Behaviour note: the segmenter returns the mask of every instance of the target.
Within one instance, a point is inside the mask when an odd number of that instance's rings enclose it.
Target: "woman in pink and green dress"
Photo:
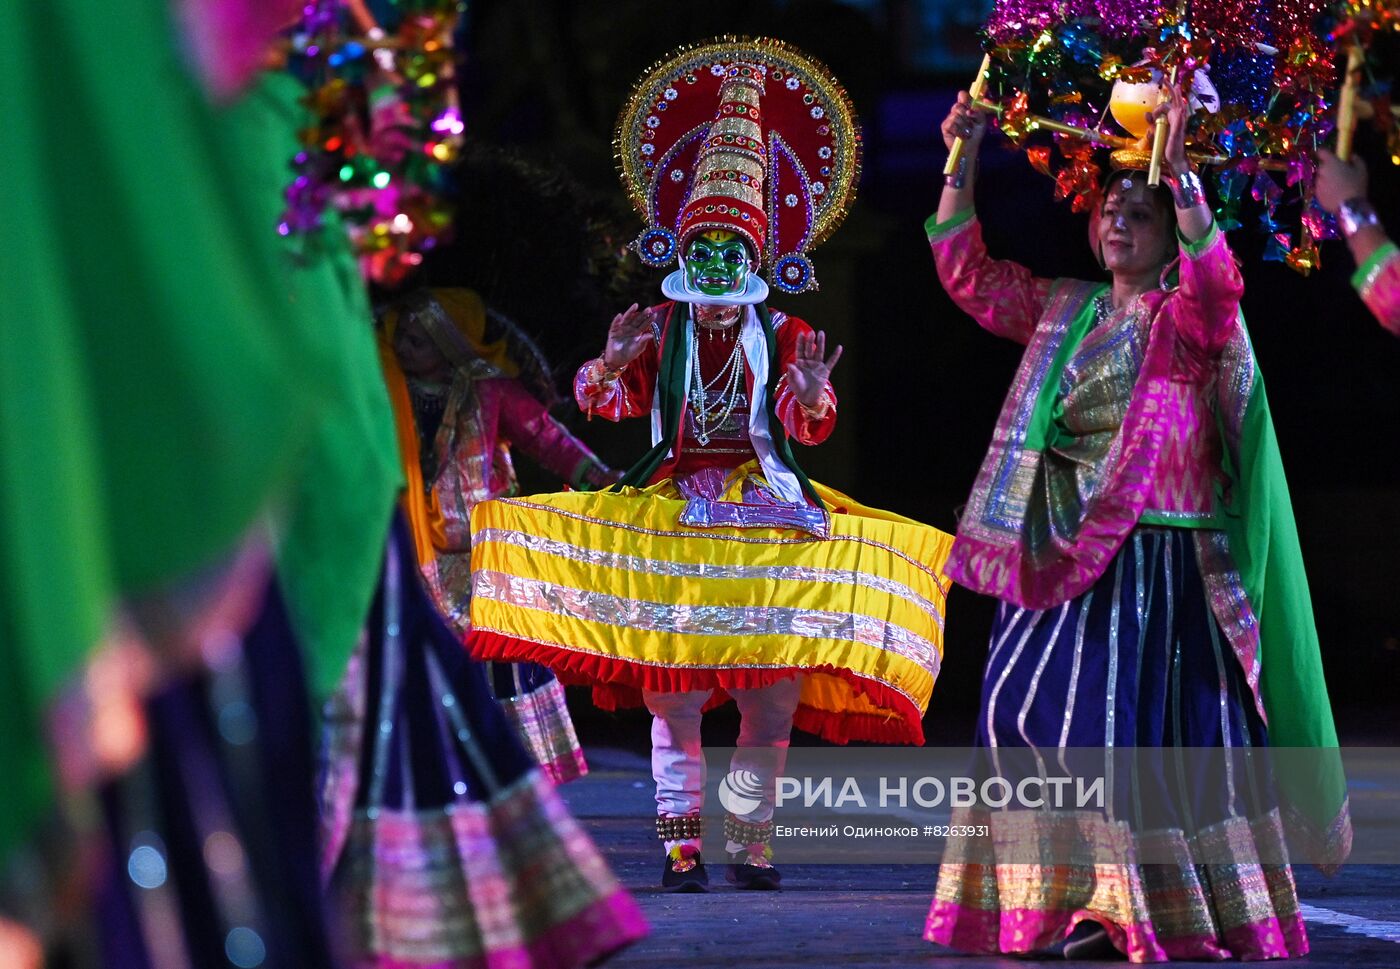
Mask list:
[[[979,762],[994,766],[1016,751],[1052,764],[1070,748],[1095,748],[1100,764],[1113,751],[1176,748],[1310,747],[1312,772],[1279,772],[1276,785],[1213,785],[1160,769],[1122,771],[1106,779],[1107,802],[1095,812],[973,809],[991,838],[950,840],[925,928],[926,939],[965,951],[1124,956],[1133,961],[1294,957],[1308,952],[1307,940],[1283,840],[1285,822],[1307,841],[1311,860],[1339,864],[1351,845],[1346,796],[1297,536],[1262,383],[1240,312],[1243,281],[1184,152],[1185,102],[1175,91],[1168,106],[1167,187],[1152,189],[1141,171],[1115,171],[1090,226],[1090,241],[1110,282],[1036,278],[1027,268],[988,256],[973,208],[976,156],[987,122],[963,93],[942,126],[945,142],[965,138],[968,162],[946,187],[927,230],[940,280],[958,305],[987,330],[1026,346],[959,528],[949,567],[956,582],[1002,601],[993,628],[976,732]]]

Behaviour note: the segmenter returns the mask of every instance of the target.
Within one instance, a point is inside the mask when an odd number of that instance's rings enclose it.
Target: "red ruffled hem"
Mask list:
[[[466,645],[475,658],[485,661],[534,662],[552,669],[562,684],[593,686],[593,703],[603,710],[642,706],[642,690],[657,692],[686,692],[710,689],[718,691],[705,710],[724,704],[730,688],[748,689],[762,687],[812,671],[837,676],[880,708],[895,712],[888,716],[865,713],[840,713],[799,704],[793,725],[832,743],[843,744],[853,741],[923,746],[924,740],[920,711],[907,697],[881,683],[861,678],[849,670],[827,665],[805,668],[788,667],[775,669],[671,667],[648,665],[555,647],[474,628],[466,635]]]

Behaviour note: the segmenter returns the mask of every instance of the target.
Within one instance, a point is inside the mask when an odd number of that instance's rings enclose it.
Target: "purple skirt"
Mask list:
[[[1209,608],[1191,533],[1184,529],[1139,527],[1089,591],[1057,607],[1039,612],[1001,604],[994,624],[976,731],[980,771],[1034,749],[1053,764],[1058,748],[1137,749],[1140,757],[1106,779],[1107,802],[1100,812],[968,809],[954,823],[986,825],[991,837],[949,840],[924,937],[964,951],[1026,953],[1052,946],[1083,919],[1101,922],[1118,948],[1136,963],[1171,959],[1290,958],[1309,951],[1290,866],[1254,860],[1285,857],[1282,826],[1269,775],[1258,771],[1223,780],[1203,773],[1233,760],[1186,756],[1184,748],[1262,749],[1268,738],[1241,668]],[[1179,864],[1138,863],[1137,857],[1163,858],[1179,857]]]
[[[473,661],[432,604],[418,574],[411,541],[399,523],[386,562],[385,577],[371,613],[367,640],[352,662],[343,686],[327,707],[322,799],[325,834],[322,868],[348,940],[351,964],[382,967],[572,967],[586,965],[643,936],[648,929],[637,907],[523,745],[489,689],[484,665]]]

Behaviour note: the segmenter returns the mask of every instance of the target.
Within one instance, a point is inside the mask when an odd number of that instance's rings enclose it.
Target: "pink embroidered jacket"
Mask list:
[[[1400,337],[1400,248],[1388,241],[1353,275],[1353,284],[1363,300],[1382,326]]]
[[[430,485],[436,497],[441,531],[432,538],[435,556],[420,563],[430,592],[442,613],[460,633],[469,629],[470,586],[471,512],[481,502],[514,494],[518,485],[512,457],[512,445],[535,460],[542,468],[578,487],[583,481],[600,488],[611,481],[607,467],[533,396],[517,378],[504,376],[479,360],[474,373],[464,372],[455,380],[440,423],[433,436]],[[396,408],[411,408],[407,394],[392,400]],[[417,417],[410,413],[409,430],[417,435]]]
[[[512,458],[512,446],[535,460],[542,468],[577,487],[584,481],[597,487],[607,483],[605,465],[537,400],[516,378],[494,376],[473,381],[469,396],[452,402],[435,436],[439,460],[433,487],[437,491],[447,545],[442,552],[467,552],[471,547],[470,512],[478,503],[514,493],[518,485]]]
[[[1225,347],[1244,332],[1239,306],[1243,283],[1223,234],[1213,227],[1205,240],[1182,244],[1178,289],[1145,293],[1142,312],[1124,322],[1121,334],[1092,332],[1084,338],[1085,353],[1094,341],[1116,348],[1126,398],[1121,422],[1096,474],[1085,486],[1079,526],[1069,535],[1054,531],[1032,547],[1027,519],[1029,499],[1045,456],[1027,445],[1026,434],[1047,371],[1074,320],[1103,289],[1102,284],[1036,278],[1021,265],[989,258],[977,220],[969,214],[926,227],[940,279],[958,306],[989,331],[1027,346],[961,523],[948,571],[961,584],[1031,609],[1049,608],[1085,591],[1099,577],[1138,521],[1211,528],[1217,514],[1215,487],[1221,477],[1221,446],[1213,407]]]

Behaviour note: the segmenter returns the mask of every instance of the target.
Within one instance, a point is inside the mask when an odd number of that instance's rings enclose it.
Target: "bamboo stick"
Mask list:
[[[1168,131],[1168,116],[1164,113],[1158,116],[1155,122],[1151,158],[1148,173],[1148,186],[1157,187],[1161,181],[1161,174]],[[1173,66],[1168,83],[1174,88],[1176,83],[1177,73],[1177,67]],[[1163,91],[1163,96],[1159,101],[1159,109],[1169,101],[1169,95]]]
[[[1124,148],[1136,146],[1137,142],[1131,138],[1109,134],[1098,130],[1077,127],[1037,115],[1027,115],[1028,124],[1034,128],[1093,142],[1110,148]],[[1210,154],[1198,151],[1189,151],[1188,155],[1193,162],[1204,165],[1222,165],[1234,160],[1229,156]],[[976,108],[999,116],[1004,112],[1000,105],[983,100],[978,100],[973,102]],[[1288,169],[1284,160],[1260,158],[1260,166],[1265,169],[1279,171]]]
[[[984,54],[980,67],[969,89],[970,98],[976,104],[983,94],[991,63],[990,54]],[[963,137],[956,137],[953,144],[944,167],[944,176],[952,176],[956,171],[964,149],[964,141]]]
[[[1353,152],[1353,143],[1357,119],[1357,109],[1364,54],[1360,44],[1353,40],[1349,46],[1346,73],[1339,99],[1338,109],[1336,155],[1342,162],[1349,162]]]

